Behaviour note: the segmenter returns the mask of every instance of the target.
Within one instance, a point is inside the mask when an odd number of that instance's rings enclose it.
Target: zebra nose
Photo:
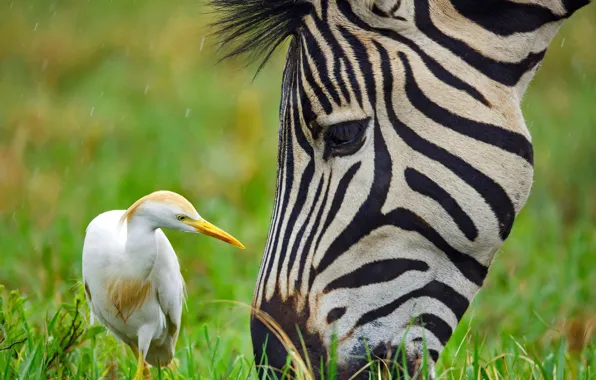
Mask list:
[[[431,380],[435,378],[433,371],[434,355],[429,355],[426,362],[427,366],[426,371],[423,367],[424,361],[424,354],[416,344],[405,344],[405,355],[403,355],[403,346],[399,345],[392,345],[388,343],[381,343],[369,352],[368,345],[363,345],[355,349],[359,353],[352,356],[353,359],[348,362],[343,364],[339,369],[339,378],[343,378],[343,374],[351,374],[346,378],[363,379],[369,379],[371,374],[375,379],[381,372],[383,378],[403,379],[407,373],[409,378],[418,379],[426,372],[427,376],[426,378]],[[359,373],[358,377],[350,377],[355,373]]]

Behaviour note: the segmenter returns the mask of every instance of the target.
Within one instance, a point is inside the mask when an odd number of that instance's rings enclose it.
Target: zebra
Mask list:
[[[415,375],[426,368],[432,378],[436,361],[483,282],[496,253],[509,235],[515,219],[529,197],[533,178],[533,146],[519,104],[561,24],[591,0],[210,0],[219,17],[214,23],[222,48],[230,48],[222,59],[244,54],[260,61],[257,74],[279,45],[289,40],[283,74],[279,119],[277,186],[270,227],[254,293],[250,331],[256,363],[266,356],[268,368],[283,369],[290,349],[257,314],[267,313],[297,348],[303,347],[316,378],[333,353],[336,360],[338,378],[346,379],[358,373],[371,357],[383,359],[406,358],[389,368],[399,374]],[[365,370],[357,376],[369,377]]]

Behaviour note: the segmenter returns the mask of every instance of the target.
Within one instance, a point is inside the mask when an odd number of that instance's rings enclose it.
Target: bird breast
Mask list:
[[[151,293],[153,288],[152,283],[149,279],[144,279],[111,278],[107,280],[106,288],[108,297],[116,309],[118,317],[122,318],[125,323],[132,313],[141,308],[147,300]]]

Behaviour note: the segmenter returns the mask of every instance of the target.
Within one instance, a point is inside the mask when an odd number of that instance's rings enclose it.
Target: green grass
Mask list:
[[[276,158],[278,102],[283,52],[278,53],[253,84],[254,67],[244,71],[237,61],[216,65],[215,42],[207,34],[200,6],[192,2],[122,1],[7,1],[0,3],[0,282],[5,288],[0,293],[0,378],[36,379],[41,378],[129,378],[135,369],[135,357],[102,328],[88,326],[88,310],[79,287],[81,250],[86,224],[103,210],[125,208],[141,196],[159,188],[177,191],[188,197],[203,216],[240,239],[248,248],[243,252],[215,240],[171,232],[166,232],[178,253],[190,294],[176,355],[180,362],[177,378],[245,379],[253,368],[247,308],[213,301],[232,300],[250,304],[273,204]],[[588,379],[596,376],[596,228],[596,105],[596,7],[580,12],[561,30],[524,101],[524,112],[534,140],[536,171],[532,194],[490,271],[485,286],[465,316],[441,358],[436,372],[444,378],[551,378]],[[160,378],[171,378],[166,370]]]

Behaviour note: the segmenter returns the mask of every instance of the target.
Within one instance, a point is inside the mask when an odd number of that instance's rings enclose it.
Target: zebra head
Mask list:
[[[300,353],[305,346],[315,375],[334,347],[341,378],[354,374],[372,358],[398,359],[411,375],[420,368],[425,355],[431,369],[484,280],[496,252],[511,231],[514,219],[528,198],[533,176],[532,147],[520,108],[521,99],[548,46],[563,21],[589,1],[585,0],[212,0],[223,17],[218,24],[224,45],[238,41],[229,56],[247,52],[264,53],[266,59],[281,42],[291,37],[283,77],[280,117],[277,190],[270,230],[254,295],[254,307],[270,315],[289,337]],[[281,368],[286,363],[287,347],[255,317],[250,324],[257,363],[265,353],[270,367]]]

